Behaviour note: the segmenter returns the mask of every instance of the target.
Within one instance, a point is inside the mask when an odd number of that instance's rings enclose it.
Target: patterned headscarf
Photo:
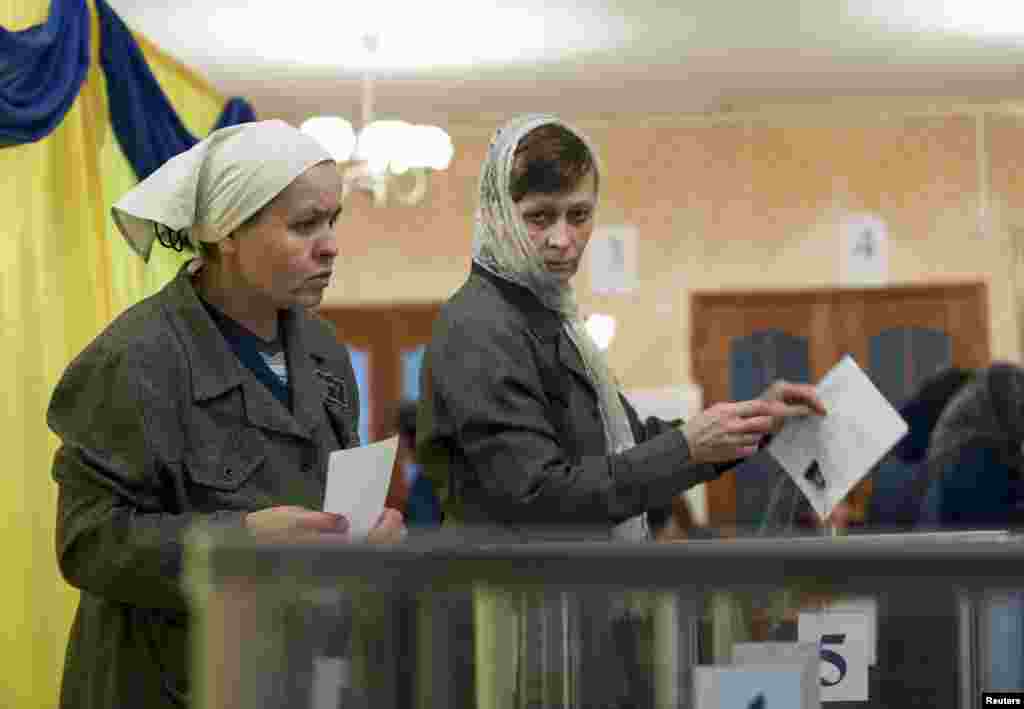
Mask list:
[[[589,151],[595,175],[595,191],[599,187],[600,171],[596,151],[586,137],[554,116],[545,114],[531,114],[515,118],[497,131],[492,140],[481,174],[473,244],[473,261],[494,275],[528,289],[549,309],[560,315],[567,335],[578,351],[597,393],[608,453],[620,453],[634,446],[635,441],[625,409],[619,397],[619,387],[609,368],[605,357],[583,325],[572,288],[545,269],[541,251],[529,238],[526,225],[511,197],[511,175],[516,149],[523,138],[537,128],[547,125],[557,125],[570,131],[582,141]],[[616,537],[628,539],[646,538],[648,534],[642,517],[637,517],[617,526]]]

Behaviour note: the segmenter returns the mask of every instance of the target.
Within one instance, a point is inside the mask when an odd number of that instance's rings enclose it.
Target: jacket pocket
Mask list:
[[[261,434],[253,428],[243,427],[221,436],[185,455],[190,479],[198,485],[226,492],[236,491],[247,482],[266,459],[265,444]]]
[[[324,405],[331,428],[338,443],[338,447],[343,449],[359,446],[355,417],[347,405],[340,405],[326,399]]]

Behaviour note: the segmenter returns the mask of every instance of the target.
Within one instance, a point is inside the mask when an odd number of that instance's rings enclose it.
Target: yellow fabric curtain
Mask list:
[[[175,271],[182,257],[157,247],[146,269],[116,232],[109,217],[110,203],[137,182],[113,135],[107,111],[105,83],[99,63],[98,27],[93,7],[91,68],[81,93],[57,131],[37,143],[0,149],[0,211],[4,216],[4,233],[0,239],[0,315],[3,325],[3,345],[0,349],[0,379],[6,407],[1,443],[6,464],[0,479],[0,523],[11,563],[0,591],[0,708],[44,709],[56,706],[66,640],[78,594],[59,577],[54,550],[56,487],[49,473],[57,439],[46,428],[45,411],[52,390],[67,363],[123,309],[163,285]],[[151,68],[191,133],[205,136],[215,123],[224,99],[180,64],[140,39]],[[0,4],[0,26],[18,31],[41,22],[48,16],[50,0],[19,0]]]

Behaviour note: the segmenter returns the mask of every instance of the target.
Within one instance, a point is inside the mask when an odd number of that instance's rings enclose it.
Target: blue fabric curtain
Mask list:
[[[128,28],[104,0],[96,0],[100,31],[100,60],[107,80],[111,123],[122,150],[140,180],[146,177],[171,158],[199,142],[185,127],[150,70],[142,52]],[[234,98],[227,103],[215,127],[219,128],[255,120],[253,108],[244,99]]]
[[[88,8],[85,0],[52,0],[48,19],[43,23],[24,30],[13,32],[0,27],[0,146],[34,142],[50,134],[62,120],[77,97],[88,70],[90,59],[90,33]]]

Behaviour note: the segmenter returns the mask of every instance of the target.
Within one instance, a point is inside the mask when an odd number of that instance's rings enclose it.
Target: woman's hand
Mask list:
[[[853,510],[852,506],[845,502],[839,502],[833,509],[826,521],[827,526],[836,529],[845,529],[850,526]]]
[[[248,513],[245,517],[245,527],[256,538],[267,541],[302,541],[335,536],[340,541],[347,540],[348,523],[343,515],[313,510],[296,506],[277,506]]]
[[[386,544],[400,542],[405,538],[407,532],[402,514],[399,510],[386,507],[374,528],[368,534],[367,541],[371,543]]]
[[[790,406],[802,409],[802,414],[792,414],[795,415],[826,414],[825,407],[818,397],[814,387],[808,384],[795,383],[782,380],[776,380],[758,398],[763,401],[771,401],[780,402]],[[771,433],[777,433],[785,422],[784,417],[776,421],[776,427]]]
[[[264,541],[334,541],[345,544],[350,541],[348,521],[342,515],[294,506],[279,506],[248,513],[245,518],[246,527],[253,536]],[[404,539],[406,532],[403,515],[398,510],[386,508],[365,541],[372,543],[394,543]]]
[[[788,403],[787,399],[762,399],[716,404],[687,421],[680,427],[687,439],[693,459],[699,463],[717,463],[746,458],[755,453],[764,435],[776,433],[788,418],[808,415],[813,412],[825,413],[815,395],[809,398],[801,385],[789,385],[775,389],[768,389],[773,396],[788,397],[798,403]]]

